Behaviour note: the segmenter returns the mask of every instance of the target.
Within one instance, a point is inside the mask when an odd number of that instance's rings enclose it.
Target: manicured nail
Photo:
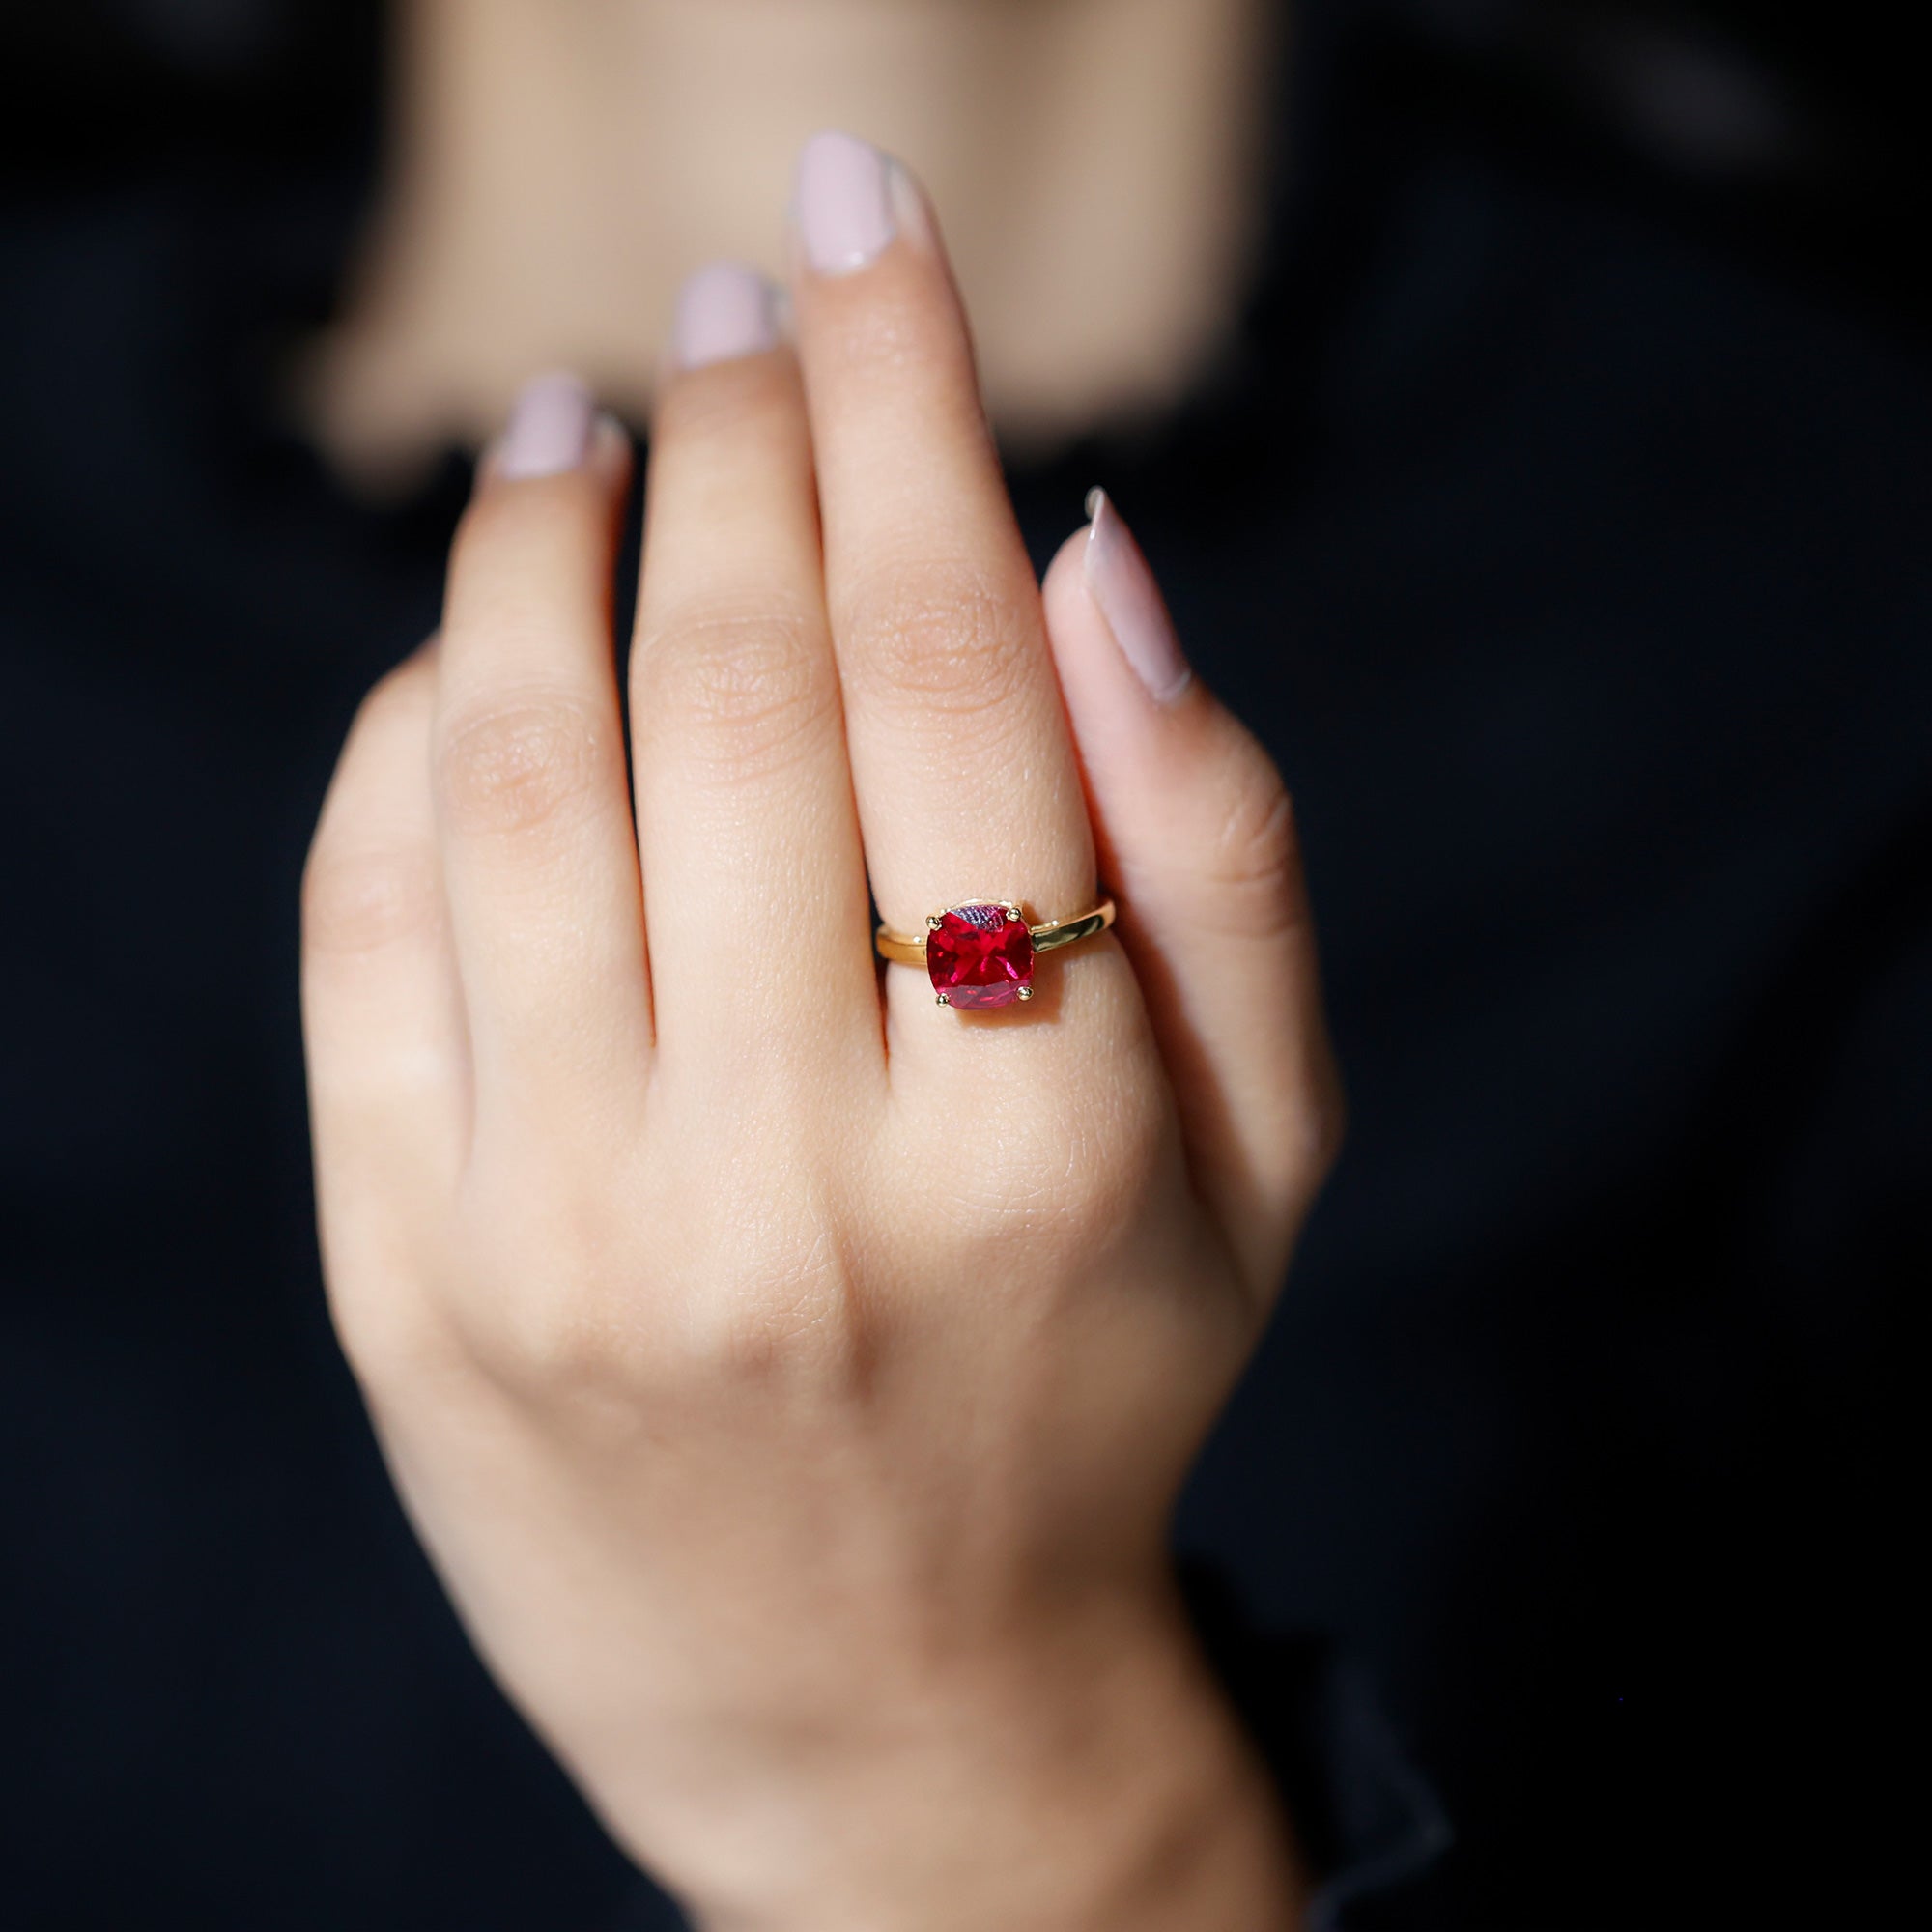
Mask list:
[[[766,352],[775,347],[778,340],[772,289],[763,276],[742,264],[724,261],[700,269],[686,281],[678,297],[673,343],[677,364],[688,370]]]
[[[1151,696],[1159,703],[1170,703],[1185,690],[1192,676],[1151,570],[1137,543],[1105,492],[1095,488],[1085,501],[1091,526],[1084,557],[1086,582],[1122,654]]]
[[[594,402],[586,386],[575,376],[559,372],[541,375],[528,382],[519,393],[495,456],[495,472],[504,480],[526,480],[566,472],[579,467],[588,454],[594,424]]]
[[[827,131],[812,138],[802,151],[797,167],[795,207],[799,233],[807,259],[819,274],[846,274],[868,265],[893,242],[895,232],[889,162],[875,148],[850,135]]]

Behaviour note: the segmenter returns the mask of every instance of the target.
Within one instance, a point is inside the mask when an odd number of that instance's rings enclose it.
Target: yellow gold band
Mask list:
[[[1092,910],[1072,918],[1047,922],[1028,927],[1036,954],[1070,946],[1106,930],[1116,922],[1116,904],[1110,897]],[[925,935],[913,936],[895,932],[882,923],[875,931],[875,950],[880,956],[892,962],[924,968],[927,964]]]

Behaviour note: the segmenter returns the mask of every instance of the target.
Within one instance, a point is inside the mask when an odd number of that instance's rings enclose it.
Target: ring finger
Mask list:
[[[861,142],[835,133],[816,138],[802,156],[798,179],[796,310],[821,500],[828,599],[844,692],[850,754],[873,892],[887,924],[917,934],[926,914],[971,897],[1019,901],[1036,923],[1087,911],[1094,894],[1094,845],[1062,701],[1045,639],[1037,584],[1014,520],[978,391],[968,328],[925,202],[905,173]],[[895,1000],[932,1000],[915,974],[893,973]]]

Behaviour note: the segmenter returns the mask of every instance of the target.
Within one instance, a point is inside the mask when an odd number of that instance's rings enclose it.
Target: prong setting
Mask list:
[[[1034,963],[1040,952],[1062,950],[1105,932],[1115,923],[1115,901],[1106,898],[1088,912],[1033,925],[1019,902],[987,898],[964,901],[924,917],[924,931],[901,934],[881,923],[874,932],[874,949],[884,960],[922,968],[929,977],[937,1005],[960,1011],[980,1011],[1032,1001]]]
[[[934,990],[945,1004],[961,1012],[991,1009],[1014,1004],[1031,985],[1034,942],[1021,906],[1014,902],[988,898],[959,902],[929,918],[923,957]]]

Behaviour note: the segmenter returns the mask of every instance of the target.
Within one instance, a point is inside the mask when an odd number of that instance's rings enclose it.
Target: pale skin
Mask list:
[[[823,275],[790,250],[792,341],[667,376],[656,404],[626,765],[610,595],[629,454],[607,427],[577,465],[530,479],[486,463],[452,554],[440,635],[370,695],[341,758],[304,881],[304,995],[325,1262],[333,1313],[408,1507],[484,1657],[620,1842],[707,1926],[760,1932],[1294,1926],[1306,1889],[1290,1821],[1186,1628],[1165,1552],[1173,1498],[1260,1333],[1340,1122],[1287,795],[1264,753],[1196,679],[1149,687],[1094,594],[1082,530],[1037,583],[987,436],[965,321],[928,201],[905,188],[896,239],[863,269]],[[867,897],[901,931],[962,897],[1014,898],[1042,920],[1092,906],[1104,879],[1122,908],[1117,932],[1043,962],[1033,1004],[980,1016],[938,1010],[923,975],[871,958]]]

